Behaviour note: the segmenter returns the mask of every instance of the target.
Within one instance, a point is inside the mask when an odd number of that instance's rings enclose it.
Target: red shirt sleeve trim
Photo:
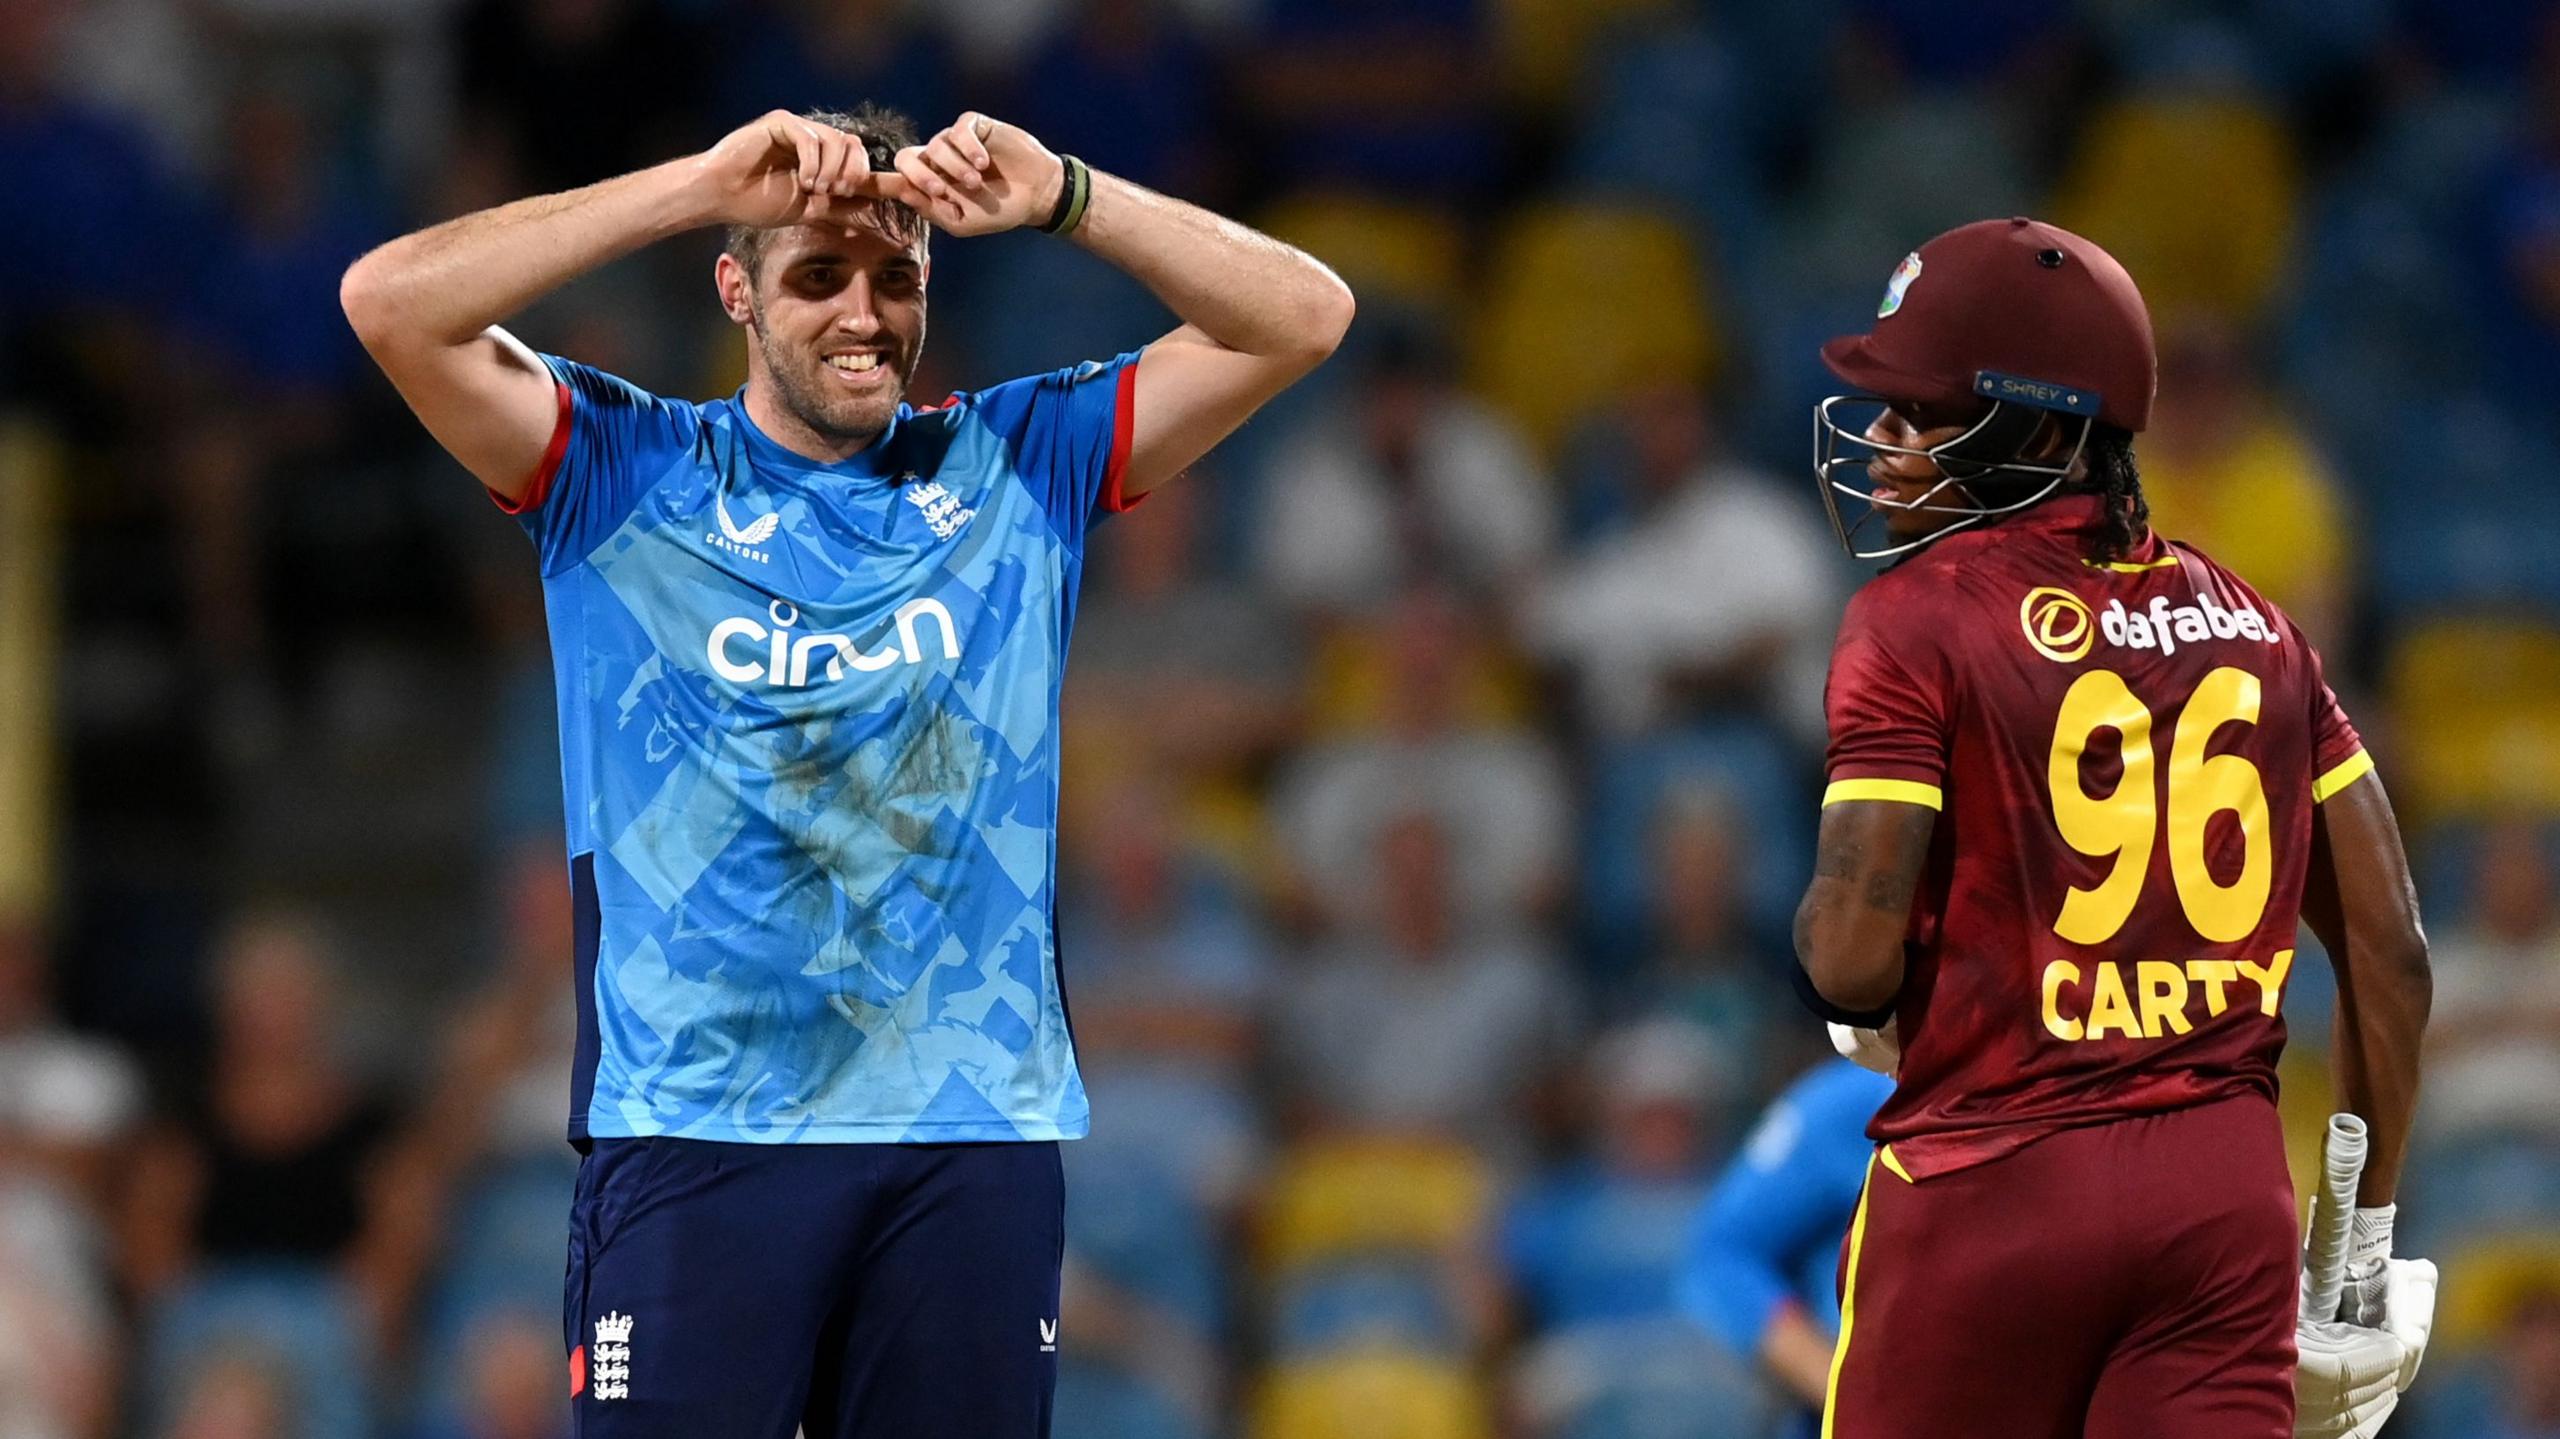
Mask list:
[[[1125,470],[1133,443],[1135,387],[1139,363],[1132,360],[1117,375],[1113,444],[1105,472],[1101,501],[1102,510],[1111,513],[1123,513],[1144,499],[1144,494],[1132,498],[1124,493]]]
[[[571,434],[574,408],[571,389],[564,383],[554,380],[557,399],[557,417],[554,430],[544,456],[521,500],[512,501],[495,491],[489,491],[491,499],[502,512],[511,515],[519,515],[538,510],[546,500],[557,471],[565,456]]]

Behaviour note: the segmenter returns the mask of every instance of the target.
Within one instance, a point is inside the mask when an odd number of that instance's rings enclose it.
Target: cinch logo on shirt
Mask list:
[[[715,625],[707,638],[706,657],[715,674],[737,683],[801,688],[811,683],[812,657],[825,650],[828,654],[822,678],[832,681],[843,678],[848,664],[856,671],[875,672],[901,661],[911,665],[925,660],[919,636],[919,620],[933,618],[941,631],[943,658],[957,661],[961,656],[953,617],[937,599],[919,598],[901,605],[895,613],[896,645],[868,654],[849,635],[816,633],[794,637],[790,630],[800,617],[795,606],[777,599],[770,607],[771,629],[749,618],[732,618]]]
[[[2282,642],[2279,632],[2252,608],[2224,609],[2208,595],[2199,595],[2195,606],[2172,606],[2166,597],[2154,596],[2145,610],[2127,610],[2121,601],[2111,600],[2100,618],[2099,629],[2110,644],[2137,650],[2157,649],[2172,655],[2180,644],[2212,640],[2246,639],[2272,645]]]

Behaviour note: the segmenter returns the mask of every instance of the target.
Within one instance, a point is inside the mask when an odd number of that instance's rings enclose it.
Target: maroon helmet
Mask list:
[[[2023,217],[1976,222],[1941,234],[1904,259],[1893,273],[1871,332],[1834,339],[1821,349],[1826,366],[1859,393],[1829,397],[1817,407],[1817,473],[1826,507],[1845,547],[1860,558],[1883,558],[1913,550],[1938,536],[2040,503],[2067,479],[2098,424],[2138,433],[2147,425],[2156,386],[2157,354],[2147,309],[2129,273],[2096,244],[2059,228]],[[1875,403],[1983,407],[1980,417],[1960,435],[1923,451],[1878,445],[1838,416],[1841,408],[1862,399]],[[1835,477],[1843,469],[1861,469],[1878,450],[1923,456],[1935,462],[1947,478],[1909,502],[1881,498]],[[1917,541],[1861,550],[1855,534],[1887,508],[1957,515],[1956,522]],[[2069,452],[2058,461],[2024,459],[2051,416],[2079,420]],[[1840,494],[1867,501],[1871,510],[1853,526],[1842,521]],[[1970,504],[1936,503],[1953,486]]]

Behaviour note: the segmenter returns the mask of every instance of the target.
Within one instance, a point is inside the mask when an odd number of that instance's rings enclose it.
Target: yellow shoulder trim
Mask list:
[[[1884,1145],[1879,1152],[1879,1159],[1883,1166],[1907,1184],[1916,1184],[1916,1181],[1894,1154],[1889,1145]]]
[[[2151,562],[2113,562],[2101,563],[2084,559],[2083,564],[2093,568],[2100,568],[2119,573],[2137,573],[2176,566],[2179,562],[2178,557],[2173,554]]]
[[[1874,1160],[1871,1161],[1867,1182],[1863,1188],[1850,1231],[1847,1261],[1842,1279],[1841,1324],[1829,1373],[1820,1439],[1833,1439],[1839,1410],[1838,1397],[1841,1376],[1852,1339],[1856,1309],[1857,1282],[1868,1210],[1868,1202],[1873,1186]]]
[[[1846,801],[1881,800],[1917,804],[1933,810],[1943,810],[1943,794],[1938,786],[1912,781],[1888,779],[1851,779],[1830,782],[1822,798],[1823,808]]]
[[[2376,768],[2369,751],[2360,751],[2315,779],[2312,786],[2312,798],[2315,803],[2323,802]]]

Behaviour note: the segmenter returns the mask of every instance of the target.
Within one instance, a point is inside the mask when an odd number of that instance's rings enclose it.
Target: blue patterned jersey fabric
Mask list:
[[[540,554],[558,694],[568,841],[578,905],[580,1031],[571,1137],[674,1136],[745,1142],[938,1142],[1076,1138],[1088,1127],[1053,940],[1060,687],[1088,527],[1117,502],[1137,356],[1132,354],[901,411],[881,440],[845,462],[819,463],[789,452],[753,426],[740,395],[702,405],[655,396],[587,366],[546,356],[561,391],[561,432],[519,517]]]

